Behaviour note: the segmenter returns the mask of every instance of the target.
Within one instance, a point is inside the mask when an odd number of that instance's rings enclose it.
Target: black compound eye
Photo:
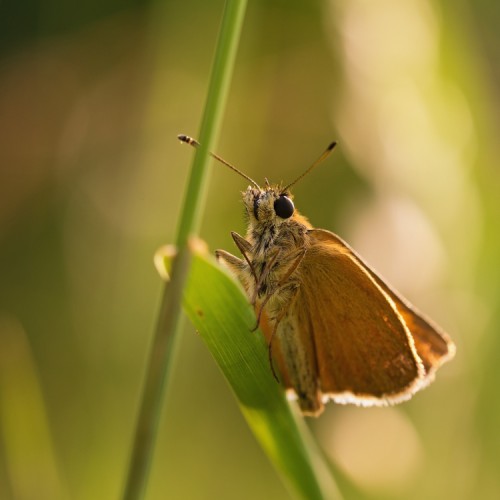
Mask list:
[[[289,218],[293,215],[294,211],[294,205],[291,199],[284,195],[280,195],[280,196],[274,203],[274,210],[277,216],[283,219]]]

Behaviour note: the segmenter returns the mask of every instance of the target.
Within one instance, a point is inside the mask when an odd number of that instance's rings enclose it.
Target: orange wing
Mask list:
[[[323,401],[330,398],[340,403],[351,403],[363,405],[384,405],[405,400],[432,380],[434,373],[441,364],[453,357],[455,347],[447,335],[417,311],[377,276],[343,240],[331,232],[314,228],[309,232],[310,246],[297,271],[301,284],[298,295],[291,306],[290,313],[297,318],[300,336],[299,343],[313,357]],[[292,381],[296,378],[291,371],[299,369],[296,364],[287,360],[276,338],[273,347],[273,356],[282,376],[283,385],[297,393]],[[272,329],[264,313],[261,327],[269,343]],[[315,412],[306,407],[301,409],[307,414],[320,414],[323,402],[318,400]]]
[[[336,245],[351,256],[370,276],[376,283],[393,301],[398,312],[402,317],[413,338],[417,352],[424,365],[427,383],[432,381],[435,371],[445,362],[453,358],[455,351],[455,346],[448,335],[437,325],[419,311],[404,298],[391,288],[372,270],[350,246],[334,233],[320,229],[313,229],[309,233],[316,244],[323,243]]]

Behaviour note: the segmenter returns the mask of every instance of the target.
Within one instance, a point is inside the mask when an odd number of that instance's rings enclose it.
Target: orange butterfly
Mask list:
[[[223,250],[217,250],[216,255],[241,282],[257,314],[257,321],[267,338],[269,350],[278,366],[283,385],[296,397],[303,414],[316,416],[321,413],[327,400],[364,406],[393,404],[409,399],[413,394],[431,382],[437,369],[454,355],[455,347],[448,335],[414,308],[411,304],[392,289],[340,238],[332,232],[315,228],[295,209],[289,188],[329,155],[336,143],[332,143],[318,160],[297,179],[285,187],[267,184],[264,188],[218,156],[212,155],[252,183],[242,195],[248,218],[246,238],[233,232],[232,236],[243,257],[239,258]],[[178,136],[181,141],[197,146],[197,142],[186,136]]]

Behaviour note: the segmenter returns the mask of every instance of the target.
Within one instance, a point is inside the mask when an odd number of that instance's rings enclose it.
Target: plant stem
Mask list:
[[[190,265],[190,254],[187,249],[188,236],[196,233],[200,225],[202,212],[206,196],[209,171],[208,151],[212,149],[218,135],[226,102],[247,0],[227,0],[225,7],[214,59],[206,103],[199,136],[201,145],[196,151],[187,187],[176,240],[178,254],[173,263],[170,283],[164,289],[144,385],[123,499],[134,500],[144,497],[150,465],[156,437],[162,402],[175,354],[175,349],[182,321],[181,310],[182,295]]]

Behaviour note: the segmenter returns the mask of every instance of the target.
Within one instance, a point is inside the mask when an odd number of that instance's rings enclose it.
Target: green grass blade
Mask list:
[[[336,498],[340,497],[331,476],[316,464],[317,456],[301,422],[296,419],[285,397],[283,389],[272,376],[268,360],[266,343],[260,331],[250,332],[255,322],[255,316],[240,286],[210,258],[194,253],[183,300],[185,311],[211,352],[232,388],[247,422],[270,459],[287,480],[288,484],[298,496],[309,499]]]
[[[161,302],[143,388],[130,459],[123,496],[123,500],[136,500],[144,497],[149,470],[158,427],[162,400],[175,356],[182,318],[180,308],[182,293],[190,265],[190,255],[186,246],[189,235],[195,234],[199,227],[208,185],[209,165],[208,151],[215,141],[221,126],[223,113],[227,98],[246,6],[246,0],[227,0],[226,2],[214,58],[207,97],[199,136],[201,145],[196,151],[186,190],[177,233],[176,243],[179,250],[172,267],[172,279],[169,286],[165,288]]]
[[[225,7],[214,59],[204,112],[198,138],[200,145],[196,151],[185,196],[185,200],[177,234],[176,243],[180,250],[186,245],[189,236],[198,232],[199,227],[205,204],[205,200],[208,189],[209,166],[210,162],[209,151],[213,150],[221,127],[223,114],[228,96],[230,84],[246,7],[246,0],[227,0]]]

